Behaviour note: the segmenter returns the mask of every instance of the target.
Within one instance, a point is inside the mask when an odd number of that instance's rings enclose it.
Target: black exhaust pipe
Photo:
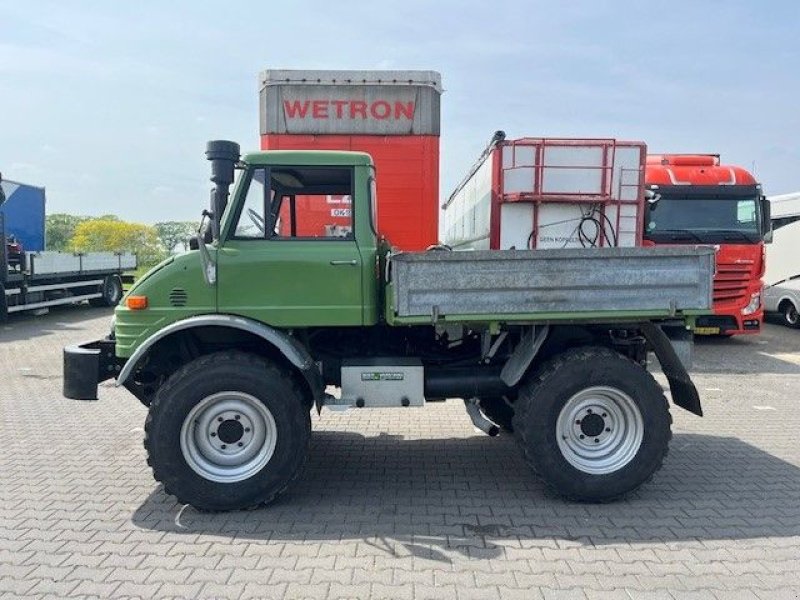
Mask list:
[[[206,154],[207,159],[212,163],[212,174],[210,179],[215,185],[210,209],[213,214],[214,237],[219,238],[219,223],[228,201],[230,185],[234,182],[234,168],[240,157],[240,145],[234,142],[223,140],[212,140],[207,143]]]
[[[500,378],[501,368],[495,367],[478,367],[438,368],[425,368],[424,393],[426,398],[439,398],[458,397],[467,399],[475,397],[497,397],[507,394],[512,391]]]

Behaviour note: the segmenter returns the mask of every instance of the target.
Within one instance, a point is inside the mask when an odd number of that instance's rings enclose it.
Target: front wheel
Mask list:
[[[610,349],[590,347],[570,350],[546,363],[521,389],[515,405],[514,430],[527,462],[556,493],[577,501],[600,502],[613,500],[635,489],[650,479],[663,463],[671,436],[671,421],[665,396],[660,386],[644,368]]]
[[[222,352],[202,357],[181,368],[158,390],[150,407],[145,426],[145,446],[155,479],[163,483],[166,492],[199,509],[217,511],[243,509],[269,503],[285,490],[298,474],[308,455],[310,439],[310,417],[305,396],[290,373],[255,356],[239,352]]]

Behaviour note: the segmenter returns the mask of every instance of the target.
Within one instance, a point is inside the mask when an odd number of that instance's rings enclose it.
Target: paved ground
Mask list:
[[[697,349],[697,379],[707,415],[703,420],[674,409],[675,435],[669,459],[655,481],[625,501],[605,506],[570,504],[549,495],[523,465],[511,438],[490,438],[475,432],[456,401],[415,410],[351,411],[314,417],[313,457],[301,481],[275,505],[255,512],[208,515],[177,505],[152,480],[141,443],[145,409],[125,392],[104,386],[99,403],[68,401],[60,397],[61,345],[103,335],[109,314],[89,307],[59,311],[43,317],[15,318],[0,333],[0,597],[96,597],[365,598],[640,598],[797,599],[800,592],[800,332],[769,325],[762,337],[701,343]]]

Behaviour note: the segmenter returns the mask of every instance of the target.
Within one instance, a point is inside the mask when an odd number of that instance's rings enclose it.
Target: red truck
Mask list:
[[[740,167],[721,163],[719,154],[660,154],[647,156],[645,184],[651,199],[645,212],[644,245],[713,245],[717,250],[713,294],[714,315],[697,318],[695,333],[709,335],[755,334],[760,331],[763,315],[762,295],[765,266],[765,243],[771,240],[771,226],[769,206],[760,186],[751,173]]]

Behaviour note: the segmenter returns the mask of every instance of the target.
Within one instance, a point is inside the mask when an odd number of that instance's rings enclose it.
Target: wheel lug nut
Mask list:
[[[240,420],[241,416],[240,418],[240,415],[236,414],[238,415],[235,415],[235,420]]]
[[[606,433],[607,432],[611,432],[611,428],[605,428]]]
[[[580,437],[580,439],[584,439],[586,437],[582,434],[578,437]]]
[[[217,420],[221,423],[224,420],[223,417],[219,416]]]
[[[222,444],[221,446],[221,450],[222,448],[223,450],[227,448],[227,445],[226,444]]]
[[[243,442],[238,442],[238,446],[241,447],[243,446]]]
[[[250,432],[250,428],[248,427],[246,427],[245,429],[246,430],[244,431],[249,433]]]
[[[587,414],[593,414],[593,413],[592,409],[587,409]]]
[[[599,441],[599,438],[595,438],[595,443],[599,443],[600,439]]]
[[[607,417],[607,413],[604,413],[603,412],[602,417],[606,418],[604,417]]]
[[[216,437],[216,433],[215,432],[211,432],[210,435],[212,437]]]
[[[581,420],[577,420],[574,422],[578,425],[582,424],[581,423]]]

